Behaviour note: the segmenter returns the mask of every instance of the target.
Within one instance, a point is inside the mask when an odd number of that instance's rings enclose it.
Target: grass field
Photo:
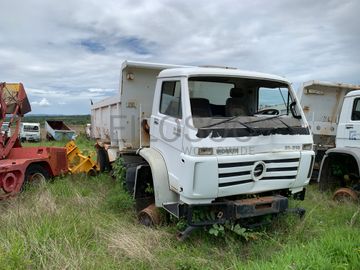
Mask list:
[[[153,229],[146,228],[138,224],[132,200],[123,190],[120,182],[104,174],[91,178],[79,175],[60,177],[29,190],[10,200],[0,202],[0,269],[360,269],[360,209],[359,205],[349,203],[339,204],[330,200],[330,194],[319,193],[315,184],[309,187],[306,200],[302,202],[292,201],[292,206],[298,205],[308,209],[305,218],[301,220],[294,216],[284,216],[274,221],[271,226],[259,229],[252,240],[247,241],[228,232],[224,237],[215,237],[202,230],[196,231],[184,242],[178,242],[175,237],[177,231],[176,222]],[[91,151],[92,142],[80,139],[78,145]]]

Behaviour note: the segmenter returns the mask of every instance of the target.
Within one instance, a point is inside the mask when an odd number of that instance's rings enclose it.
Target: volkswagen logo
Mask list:
[[[264,175],[266,171],[266,165],[263,161],[259,161],[255,163],[251,172],[252,179],[255,181],[257,181],[261,179]]]

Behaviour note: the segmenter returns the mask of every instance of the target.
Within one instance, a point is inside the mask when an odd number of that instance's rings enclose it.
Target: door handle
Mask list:
[[[173,134],[177,136],[180,136],[181,134],[181,128],[177,127],[174,127],[173,130]]]
[[[154,118],[154,124],[157,125],[159,124],[159,120],[156,118]]]
[[[353,125],[352,124],[349,124],[345,125],[345,128],[348,129],[352,129],[353,127]]]

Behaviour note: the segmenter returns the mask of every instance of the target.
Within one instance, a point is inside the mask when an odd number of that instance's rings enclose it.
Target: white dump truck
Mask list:
[[[323,157],[319,173],[318,179],[320,190],[335,190],[334,199],[338,200],[349,199],[356,201],[359,201],[360,187],[360,90],[348,92],[343,100],[342,107],[337,127],[336,136],[336,147],[326,151],[325,156]]]
[[[186,236],[193,228],[219,223],[223,223],[227,220],[242,220],[270,214],[277,214],[288,210],[288,198],[304,199],[305,187],[309,182],[314,158],[313,139],[305,116],[289,81],[279,76],[238,70],[233,68],[209,67],[190,67],[125,61],[122,65],[120,80],[119,95],[95,104],[91,108],[92,124],[92,135],[105,150],[100,152],[100,160],[112,160],[121,157],[126,167],[126,189],[133,194],[136,201],[140,222],[147,224],[160,223],[157,208],[163,208],[175,217],[186,218],[189,227],[181,236]],[[196,214],[199,210],[212,213],[207,220],[197,220]],[[105,153],[107,158],[101,158]]]
[[[327,150],[335,147],[335,140],[337,132],[338,123],[340,112],[342,108],[345,95],[350,92],[356,90],[360,90],[360,85],[356,85],[344,83],[336,83],[313,80],[302,84],[300,91],[300,102],[312,133],[314,141],[314,150],[316,154],[314,167],[313,178],[317,179],[321,162]]]

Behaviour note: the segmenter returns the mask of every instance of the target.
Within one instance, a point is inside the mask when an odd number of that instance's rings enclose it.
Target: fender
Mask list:
[[[331,179],[325,179],[329,174],[329,165],[327,161],[327,158],[333,155],[342,154],[348,155],[354,158],[357,164],[358,170],[358,174],[360,170],[360,150],[359,148],[345,147],[336,147],[338,148],[334,148],[327,150],[322,160],[319,172],[317,181],[320,185],[320,189],[326,189],[326,187],[322,187],[322,180],[328,181]]]
[[[179,198],[178,194],[170,190],[169,186],[168,173],[165,161],[161,154],[157,150],[150,148],[143,148],[138,151],[138,154],[146,160],[150,166],[153,180],[155,200],[155,205],[158,207],[162,207],[164,203],[174,202],[178,202]]]
[[[347,147],[336,147],[338,148],[333,148],[326,151],[325,155],[322,162],[323,164],[324,159],[328,156],[332,154],[346,154],[352,156],[356,161],[359,169],[360,167],[360,150],[359,148]]]

